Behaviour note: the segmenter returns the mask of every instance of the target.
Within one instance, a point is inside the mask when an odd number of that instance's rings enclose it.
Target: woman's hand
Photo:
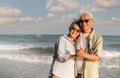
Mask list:
[[[78,56],[75,55],[71,55],[70,54],[69,59],[74,59]]]

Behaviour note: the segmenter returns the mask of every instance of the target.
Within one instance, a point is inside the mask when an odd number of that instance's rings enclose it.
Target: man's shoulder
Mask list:
[[[102,36],[102,35],[97,32],[94,30],[95,35]]]
[[[93,30],[90,35],[91,37],[95,37],[102,38],[102,35],[97,32],[94,30]]]

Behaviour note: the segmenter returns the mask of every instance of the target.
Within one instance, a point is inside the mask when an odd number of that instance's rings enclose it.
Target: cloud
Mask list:
[[[93,7],[89,9],[93,12],[103,12],[107,10],[103,8],[101,8]]]
[[[13,22],[38,22],[42,21],[42,18],[40,17],[36,18],[34,17],[30,17],[23,15],[25,13],[21,13],[23,12],[19,9],[11,7],[4,7],[6,6],[2,7],[4,6],[0,7],[0,23],[4,23]]]
[[[116,25],[120,24],[120,18],[112,17],[112,18],[108,20],[103,20],[105,21],[101,20],[103,21],[96,21],[97,24],[101,24],[108,25],[112,25],[110,24]]]
[[[87,7],[83,7],[82,6],[81,11],[85,11],[94,12],[103,12],[107,10],[108,9],[98,7],[86,6]]]
[[[96,0],[94,3],[99,6],[102,7],[111,7],[118,6],[120,2],[119,0]]]
[[[81,8],[80,12],[83,11],[96,12],[103,12],[107,11],[107,9],[102,7],[99,7],[97,3],[94,1],[92,2],[90,3],[92,4],[88,4],[84,5],[82,4],[80,8]]]
[[[60,5],[58,5],[59,4],[55,1],[57,0],[48,0],[46,7],[49,11],[64,11],[65,9]],[[54,4],[57,3],[57,5],[56,7]]]
[[[55,16],[53,13],[48,13],[48,17],[51,18]]]
[[[0,16],[20,16],[21,14],[21,10],[17,9],[18,8],[8,7],[0,7]]]
[[[77,1],[73,0],[57,0],[57,2],[65,8],[67,9],[71,9],[78,8],[79,7],[79,3]]]
[[[17,21],[18,19],[17,18],[5,17],[1,17],[0,19],[0,23],[13,22]]]
[[[38,22],[42,21],[42,18],[38,17],[40,18],[27,17],[20,17],[18,20],[21,22]]]
[[[112,8],[113,7],[119,7],[120,5],[120,1],[118,0],[92,0],[91,4],[83,5],[81,5],[81,10],[85,10],[91,12],[103,12],[107,11],[107,10]]]
[[[107,20],[103,21],[97,21],[97,24],[101,24],[108,25],[113,24],[113,21],[111,20]]]
[[[9,27],[13,27],[13,28],[17,26],[12,24],[7,26]]]
[[[18,17],[20,18],[16,17],[0,17],[0,23],[4,23],[13,22],[41,22],[42,20],[42,18],[38,17],[40,18],[27,17]]]
[[[76,16],[76,14],[70,14],[66,15],[63,15],[61,19],[60,18],[59,22],[66,22],[76,19],[77,14]]]
[[[49,10],[52,11],[65,11],[65,8],[63,6],[59,5],[57,6],[51,6]]]
[[[48,0],[46,7],[49,11],[55,11],[53,12],[58,11],[64,11],[74,9],[79,7],[79,3],[77,1],[73,0]]]
[[[47,10],[52,4],[53,2],[53,0],[48,0],[47,4],[46,5]]]
[[[120,21],[120,18],[112,17],[112,21]]]
[[[91,3],[90,3],[86,5],[84,4],[83,6],[83,2],[80,2],[80,0],[48,0],[46,7],[47,9],[48,10],[52,12],[60,12],[64,11],[77,9],[81,10],[85,10],[91,12],[104,12],[108,10],[108,8],[119,6],[120,6],[120,1],[118,0],[92,0]]]

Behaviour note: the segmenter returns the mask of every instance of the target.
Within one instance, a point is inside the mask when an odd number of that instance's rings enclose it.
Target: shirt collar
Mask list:
[[[94,37],[94,33],[95,33],[94,29],[92,27],[92,30],[90,34],[88,36],[89,39],[92,39]]]
[[[73,44],[74,44],[75,41],[73,42],[72,43],[67,35],[64,35],[65,38]]]

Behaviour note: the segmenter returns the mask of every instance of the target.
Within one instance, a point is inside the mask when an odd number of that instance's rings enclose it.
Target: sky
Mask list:
[[[94,21],[93,26],[92,26],[96,31],[102,35],[120,35],[120,0],[0,0],[0,34],[66,34],[68,33],[68,29],[72,21],[73,21],[76,19],[78,19],[80,13],[86,11],[92,13]]]

